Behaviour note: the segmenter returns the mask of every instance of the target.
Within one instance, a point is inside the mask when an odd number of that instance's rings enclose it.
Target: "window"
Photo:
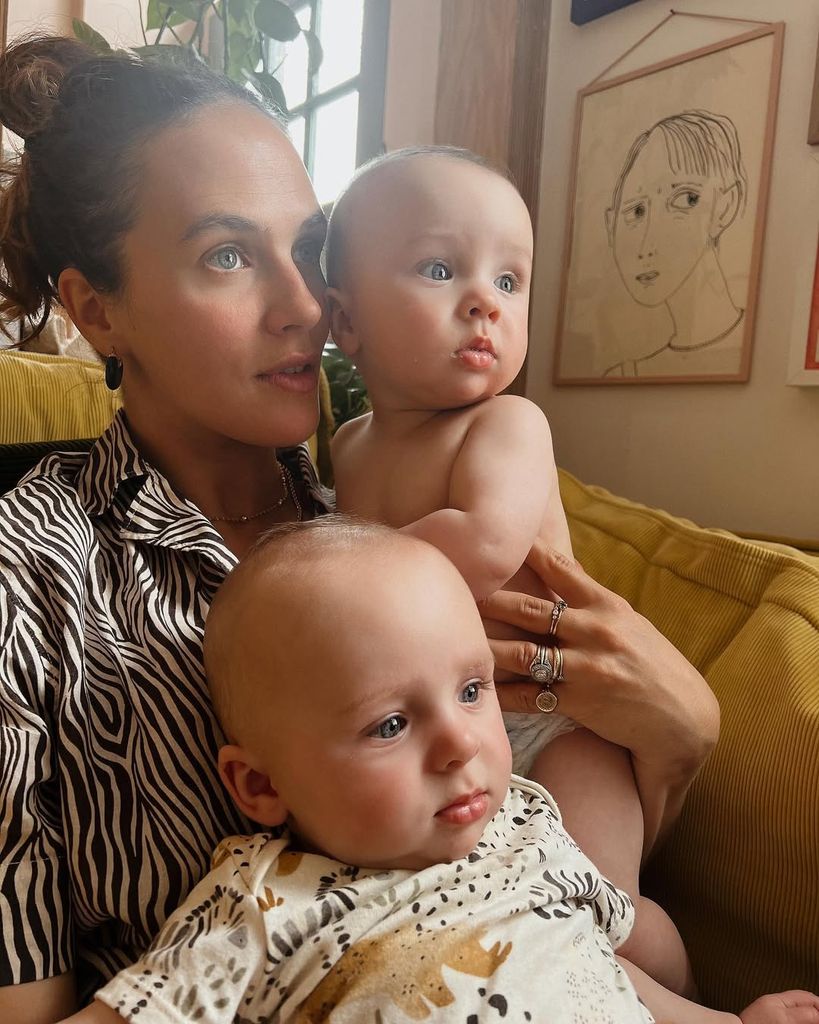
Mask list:
[[[277,74],[282,85],[291,115],[290,132],[312,178],[319,201],[323,204],[333,201],[356,167],[382,150],[383,111],[389,0],[288,0],[302,28],[311,31],[322,45],[323,58],[318,68],[312,68],[307,40],[302,34],[289,46]],[[283,51],[271,53],[271,68],[284,57]]]

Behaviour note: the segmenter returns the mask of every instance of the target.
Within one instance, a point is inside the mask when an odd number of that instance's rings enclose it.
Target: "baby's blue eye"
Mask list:
[[[422,264],[418,271],[420,275],[435,281],[444,281],[451,280],[453,275],[449,268],[443,261],[437,260],[433,260]]]
[[[472,681],[465,685],[461,692],[460,698],[461,702],[470,704],[478,701],[480,694],[480,687],[479,683]]]
[[[395,714],[388,717],[378,724],[370,735],[385,739],[391,739],[396,737],[403,731],[407,724],[404,716]]]
[[[503,274],[495,280],[495,286],[500,290],[508,294],[514,293],[517,289],[517,281],[514,275],[509,273]]]
[[[215,251],[208,257],[206,262],[220,270],[225,271],[232,271],[238,269],[247,265],[243,257],[237,248],[230,246],[225,246]]]

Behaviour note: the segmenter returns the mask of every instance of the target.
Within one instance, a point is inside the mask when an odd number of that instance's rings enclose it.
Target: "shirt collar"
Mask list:
[[[110,513],[122,536],[182,550],[205,550],[220,562],[227,560],[233,565],[235,559],[210,521],[190,502],[176,493],[166,479],[142,457],[130,433],[124,411],[120,408],[109,427],[93,447],[79,475],[77,486],[79,498],[89,518]],[[305,481],[316,512],[332,510],[334,496],[318,480],[305,446],[301,445],[278,454],[286,459],[292,472]]]

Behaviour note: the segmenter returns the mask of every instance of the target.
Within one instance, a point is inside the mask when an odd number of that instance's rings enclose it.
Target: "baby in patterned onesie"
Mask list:
[[[511,1022],[644,1024],[652,1019],[613,952],[628,933],[633,913],[629,898],[605,880],[564,831],[556,804],[542,788],[509,775],[511,756],[492,682],[492,656],[470,591],[451,563],[432,546],[382,527],[327,517],[275,529],[228,578],[212,606],[206,627],[205,658],[214,701],[228,739],[219,756],[220,775],[241,810],[271,831],[227,839],[217,848],[212,869],[165,925],[144,957],[101,989],[94,1004],[70,1020],[77,1022],[188,1022],[254,1024],[273,1022],[473,1022],[495,1019]],[[732,1020],[669,995],[678,1021]],[[744,1024],[776,1018],[750,1015]]]

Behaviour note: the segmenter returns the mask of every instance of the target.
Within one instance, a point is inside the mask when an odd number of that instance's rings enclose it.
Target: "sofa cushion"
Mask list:
[[[10,350],[0,353],[0,444],[96,437],[104,431],[120,403],[118,394],[110,392],[105,386],[102,363],[61,356]]]
[[[0,446],[98,437],[107,427],[121,403],[120,392],[110,392],[105,385],[103,363],[58,355],[8,350],[0,351]],[[317,462],[323,481],[331,480],[329,460],[329,439],[334,429],[328,381],[322,372],[319,390],[321,417],[318,433],[308,440],[312,458]]]
[[[722,531],[702,529],[689,522],[579,483],[567,473],[561,473],[561,488],[576,556],[592,576],[625,598],[660,629],[704,674],[722,706],[720,744],[696,779],[676,827],[645,873],[645,889],[670,911],[686,942],[705,1004],[734,1012],[762,993],[796,987],[819,989],[819,560],[784,546],[763,546]]]

